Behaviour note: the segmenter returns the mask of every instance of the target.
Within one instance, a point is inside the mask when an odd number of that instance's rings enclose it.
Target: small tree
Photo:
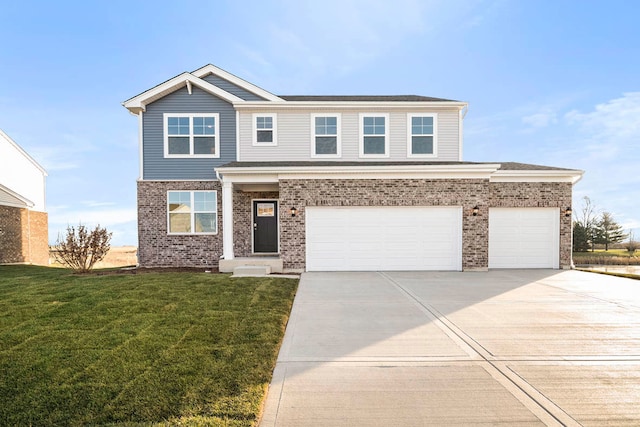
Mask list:
[[[594,243],[605,244],[605,251],[608,251],[609,244],[622,242],[627,236],[623,231],[622,227],[614,220],[612,214],[606,211],[601,214],[601,218],[595,225],[595,238]]]
[[[590,248],[589,237],[587,230],[576,220],[573,225],[573,251],[578,252],[586,252]]]
[[[631,230],[629,233],[629,239],[627,243],[626,242],[625,247],[630,254],[630,255],[634,255],[635,251],[639,249],[640,249],[640,242],[635,241],[634,238],[633,233]]]
[[[110,249],[110,241],[113,234],[98,225],[92,232],[85,226],[80,224],[76,227],[72,226],[68,226],[66,235],[63,240],[59,237],[56,243],[55,257],[56,261],[70,268],[75,272],[79,272],[83,273],[91,270],[95,264],[104,258]]]
[[[573,242],[575,251],[587,251],[590,247],[593,251],[593,244],[595,241],[595,233],[597,218],[595,211],[596,209],[589,197],[585,196],[583,199],[583,205],[580,213],[576,213],[576,218],[574,222],[574,238]]]

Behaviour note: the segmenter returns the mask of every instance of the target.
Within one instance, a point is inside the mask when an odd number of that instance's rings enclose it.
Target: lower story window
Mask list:
[[[217,234],[217,191],[169,191],[167,199],[168,201],[168,230],[170,234]]]

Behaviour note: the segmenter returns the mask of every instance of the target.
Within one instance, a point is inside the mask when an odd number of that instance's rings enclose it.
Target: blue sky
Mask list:
[[[610,211],[622,225],[640,237],[640,36],[637,26],[640,3],[625,1],[481,1],[375,0],[177,1],[25,1],[4,3],[0,15],[0,127],[48,169],[47,196],[51,242],[71,223],[99,223],[114,232],[113,245],[136,244],[136,180],[138,176],[137,119],[121,106],[121,102],[180,73],[212,63],[276,94],[415,94],[462,100],[471,104],[465,122],[464,161],[517,161],[586,170],[584,178],[574,189],[574,211],[580,209],[582,197],[589,196],[598,209]]]

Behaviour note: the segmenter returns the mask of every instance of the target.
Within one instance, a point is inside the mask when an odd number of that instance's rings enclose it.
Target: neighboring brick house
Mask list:
[[[140,177],[138,183],[139,259],[141,266],[199,266],[231,271],[235,265],[269,263],[275,271],[378,270],[485,270],[489,268],[569,268],[571,264],[571,214],[572,187],[583,175],[577,170],[517,163],[483,163],[462,161],[463,121],[467,106],[465,102],[419,96],[277,96],[210,64],[191,73],[185,72],[130,99],[122,104],[139,119],[140,151]]]
[[[0,264],[9,263],[28,263],[42,265],[48,265],[49,261],[48,238],[48,218],[45,207],[45,181],[47,174],[45,170],[14,141],[0,129]]]

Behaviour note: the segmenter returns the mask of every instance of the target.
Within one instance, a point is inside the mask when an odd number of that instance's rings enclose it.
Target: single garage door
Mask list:
[[[489,208],[489,268],[559,268],[559,225],[560,213],[558,208]]]
[[[372,271],[429,270],[462,270],[461,241],[462,210],[458,207],[307,207],[305,211],[306,223],[306,267],[308,271]]]

